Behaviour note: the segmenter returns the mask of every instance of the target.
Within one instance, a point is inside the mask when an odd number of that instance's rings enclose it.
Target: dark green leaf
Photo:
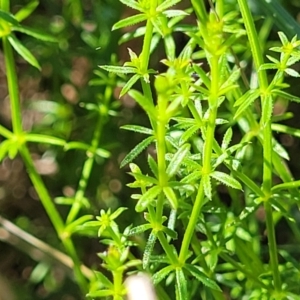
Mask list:
[[[120,166],[121,168],[125,166],[125,165],[129,163],[139,155],[150,143],[154,141],[154,137],[152,136],[149,137],[145,139],[136,146],[135,147],[135,148],[130,151],[122,161]]]
[[[19,23],[15,17],[11,14],[2,10],[0,10],[0,19],[1,19],[13,25],[18,26],[19,26]]]

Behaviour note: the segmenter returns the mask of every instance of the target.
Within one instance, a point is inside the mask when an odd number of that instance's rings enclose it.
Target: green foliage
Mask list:
[[[167,300],[210,299],[299,299],[299,251],[296,246],[300,240],[298,208],[300,182],[293,153],[287,149],[278,134],[300,137],[300,130],[290,122],[294,114],[286,112],[289,101],[300,103],[300,97],[293,89],[299,77],[297,66],[300,60],[300,40],[285,27],[287,22],[298,28],[282,6],[275,0],[249,4],[246,0],[209,0],[210,10],[206,10],[204,1],[190,1],[122,0],[111,3],[84,3],[77,0],[64,2],[62,15],[50,24],[48,32],[39,31],[38,21],[29,23],[39,8],[39,3],[34,1],[10,9],[10,1],[0,3],[0,27],[11,112],[11,126],[0,125],[0,162],[22,159],[30,179],[58,238],[55,247],[64,249],[64,254],[29,235],[32,244],[72,270],[76,284],[88,299],[125,299],[127,292],[125,277],[141,272],[149,273],[159,299]],[[46,71],[51,61],[54,100],[38,99],[31,108],[44,115],[43,121],[28,130],[22,122],[21,93],[16,66],[15,53],[38,70]],[[94,67],[99,66],[88,86],[80,83],[74,89],[81,100],[62,100],[64,81],[75,87],[73,70],[57,67],[57,50],[61,55],[58,60],[70,62],[80,52]],[[28,282],[47,285],[51,278],[52,266],[45,258],[32,267]],[[42,178],[34,157],[35,152],[50,157],[61,167],[56,176]],[[86,250],[80,241],[101,240],[98,255],[99,266],[86,267],[82,263],[82,256]],[[112,195],[114,183],[104,180],[121,174],[130,174],[131,181],[118,197]],[[114,42],[121,29],[125,32],[119,43],[132,42],[120,63],[113,53],[119,46]],[[113,25],[110,16],[126,6],[132,14],[121,19],[116,17]],[[256,18],[267,7],[274,13],[265,18]],[[277,36],[271,32],[273,21],[279,28]],[[184,45],[177,43],[178,36],[183,37]],[[0,217],[0,224],[6,231],[5,222]],[[87,20],[87,7],[93,19]],[[65,187],[71,188],[72,192],[61,192]],[[116,160],[120,161],[118,168],[112,167]],[[118,133],[116,124],[121,127],[122,137]],[[52,293],[60,290],[52,285]],[[283,240],[281,232],[288,232]]]

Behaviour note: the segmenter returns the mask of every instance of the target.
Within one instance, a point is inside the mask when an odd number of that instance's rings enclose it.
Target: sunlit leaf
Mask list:
[[[184,274],[183,270],[181,268],[177,268],[175,269],[176,279],[176,289],[178,297],[177,300],[184,300],[189,299],[188,294],[187,285],[187,281]]]
[[[131,90],[130,89],[129,94],[133,99],[135,99],[138,104],[142,107],[144,111],[148,114],[154,119],[156,118],[156,113],[155,108],[153,104],[150,99],[147,98],[139,92],[135,90]]]
[[[10,43],[17,53],[21,56],[30,64],[40,70],[41,68],[37,60],[36,59],[26,47],[12,34],[7,37]]]
[[[233,132],[231,127],[229,127],[225,133],[223,138],[221,147],[223,151],[224,150],[227,149],[230,143],[232,138]]]
[[[239,106],[234,116],[234,119],[238,119],[245,110],[252,104],[254,100],[258,98],[260,94],[260,91],[257,89],[253,90],[250,90],[246,93],[240,98],[235,102],[234,106]]]
[[[132,67],[120,66],[105,65],[101,66],[98,66],[101,68],[109,72],[110,72],[118,74],[126,74],[135,73],[137,72],[136,68]]]
[[[217,171],[215,171],[210,174],[211,176],[212,177],[225,185],[230,187],[236,189],[242,190],[242,187],[240,183],[235,179],[231,176],[225,173]]]
[[[32,14],[32,12],[36,9],[40,2],[35,0],[30,2],[21,8],[14,16],[17,21],[20,22],[22,21]]]
[[[148,267],[150,260],[150,258],[152,254],[155,243],[157,239],[157,238],[156,234],[152,231],[150,234],[146,244],[145,249],[143,255],[143,269],[146,269]]]
[[[161,269],[152,276],[152,280],[154,285],[156,285],[160,283],[170,272],[174,271],[174,267],[172,265],[168,265],[170,266],[167,266]]]
[[[19,26],[15,27],[12,27],[12,30],[15,31],[23,33],[33,37],[39,40],[47,42],[58,42],[58,40],[54,37],[43,32],[39,31],[35,29],[28,28],[23,26]]]
[[[204,191],[205,196],[210,200],[212,199],[212,188],[211,184],[210,177],[209,175],[203,175],[201,180],[203,181],[203,185]]]
[[[129,163],[139,155],[150,143],[154,141],[154,137],[152,136],[149,137],[145,139],[137,145],[128,153],[122,161],[120,165],[121,168],[125,166],[125,165]]]
[[[152,129],[142,126],[136,125],[125,125],[120,127],[122,129],[123,129],[136,132],[148,135],[153,135],[153,133],[154,133]]]
[[[136,74],[132,76],[126,83],[122,89],[120,93],[120,96],[118,97],[121,97],[127,93],[135,83],[139,80],[140,76],[141,75]]]
[[[153,186],[145,193],[142,196],[138,201],[135,208],[137,212],[141,212],[143,211],[154,201],[161,191],[161,188],[158,186]]]
[[[271,95],[268,95],[263,98],[263,104],[261,120],[261,124],[264,126],[271,121],[271,118],[273,110],[273,99]]]
[[[183,144],[174,155],[169,163],[166,171],[167,175],[169,178],[175,175],[175,174],[179,168],[183,160],[189,151],[190,147],[190,144]]]
[[[146,20],[147,18],[146,14],[136,14],[136,15],[128,17],[119,21],[113,25],[112,30],[114,30],[129,26],[131,26]]]
[[[130,236],[139,234],[144,232],[152,228],[152,225],[150,224],[142,224],[144,225],[140,225],[130,229],[127,235]]]
[[[175,193],[171,187],[168,186],[163,188],[163,191],[170,204],[172,208],[172,209],[177,210],[178,206],[178,201]]]
[[[198,267],[189,264],[185,264],[184,268],[190,272],[194,277],[206,286],[212,289],[219,291],[221,291],[220,287],[211,279],[206,276],[205,274],[200,271]]]
[[[156,9],[158,11],[163,11],[173,6],[181,1],[182,0],[166,0],[162,2]]]

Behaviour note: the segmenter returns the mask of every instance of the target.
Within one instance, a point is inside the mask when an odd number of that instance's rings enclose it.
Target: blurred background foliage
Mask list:
[[[128,59],[127,46],[139,53],[142,39],[138,38],[119,46],[118,40],[125,32],[111,31],[112,25],[122,17],[129,15],[133,12],[116,0],[43,0],[30,18],[25,20],[25,24],[53,35],[59,40],[57,44],[44,43],[23,35],[19,37],[22,41],[34,54],[42,66],[42,72],[37,71],[18,57],[17,64],[23,111],[23,123],[26,130],[63,138],[69,141],[82,141],[89,144],[91,140],[97,115],[89,109],[88,103],[98,103],[104,91],[104,84],[113,84],[115,101],[111,104],[111,110],[115,112],[105,125],[99,146],[113,153],[109,159],[98,158],[93,168],[86,195],[91,204],[90,213],[97,215],[100,208],[115,208],[122,205],[130,208],[129,212],[123,214],[119,220],[121,228],[138,221],[133,206],[126,183],[131,180],[126,175],[127,168],[120,170],[119,163],[127,152],[137,144],[142,136],[118,129],[123,124],[143,124],[145,119],[140,110],[128,96],[118,99],[121,83],[116,80],[109,81],[102,72],[99,78],[99,65],[115,63],[121,64]],[[8,300],[19,299],[61,299],[65,300],[80,299],[80,291],[73,281],[69,271],[60,264],[44,256],[32,245],[28,245],[19,237],[9,232],[0,226],[0,299]],[[0,164],[0,214],[31,235],[62,251],[62,247],[38,198],[29,180],[21,159],[17,158],[12,161],[7,158]],[[62,196],[72,197],[75,193],[85,156],[84,151],[72,150],[65,152],[59,147],[37,144],[30,146],[38,171],[42,175],[53,198]],[[84,263],[93,268],[98,268],[100,262],[97,253],[103,250],[96,238],[77,238],[75,241],[77,249]],[[7,92],[3,56],[0,52],[0,123],[11,129],[9,102]],[[299,150],[299,141],[286,134],[280,134],[276,138],[288,149],[291,159],[290,167],[296,179],[300,177]],[[286,0],[281,2],[296,22],[300,23],[300,2],[296,0]],[[270,25],[266,32],[268,49],[277,38],[277,32],[281,25],[272,19],[272,11],[269,10],[271,18]],[[257,16],[257,23],[260,27],[260,19],[268,13],[266,6],[257,6],[257,1],[251,1],[253,10]],[[288,78],[292,94],[300,96],[299,79]],[[158,61],[164,57],[157,49],[153,56],[152,69],[162,68]],[[13,13],[29,2],[24,0],[11,1]],[[300,128],[300,118],[294,118],[285,122],[290,126]],[[274,109],[281,113],[287,110],[285,103],[279,103]],[[179,49],[183,47],[185,40],[183,36],[177,35],[177,45]],[[287,108],[297,116],[300,112],[298,104]],[[283,225],[280,235],[283,242],[287,240]],[[142,154],[139,160],[139,165],[143,164],[147,154]],[[68,212],[62,205],[60,209],[62,216]],[[195,19],[191,15],[187,21],[195,24]],[[189,6],[189,1],[183,1],[182,5]]]

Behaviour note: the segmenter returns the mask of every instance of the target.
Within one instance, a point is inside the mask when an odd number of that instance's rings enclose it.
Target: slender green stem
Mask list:
[[[21,119],[22,121],[19,97],[18,81],[15,69],[13,53],[9,42],[7,38],[3,36],[3,47],[5,55],[4,56],[6,68],[7,79],[8,89],[10,97],[11,112],[13,132],[18,136],[19,136],[23,133]]]
[[[207,20],[207,12],[206,10],[204,1],[200,0],[191,0],[191,2],[193,6],[195,12],[197,16],[197,18],[203,25]]]
[[[273,273],[274,287],[277,291],[281,291],[281,281],[278,266],[277,246],[275,236],[272,209],[269,200],[271,194],[272,182],[272,155],[273,151],[272,146],[272,139],[271,122],[270,120],[263,124],[263,155],[264,159],[263,170],[263,180],[262,189],[265,195],[265,201],[264,206],[266,213],[266,219],[267,229],[269,248],[270,262]],[[255,65],[257,70],[264,62],[259,40],[248,4],[246,0],[238,0],[242,15],[245,25]],[[259,82],[262,93],[268,92],[268,83],[266,71],[261,69],[258,73]],[[266,98],[262,94],[261,98],[263,114],[264,116],[264,111]]]
[[[217,115],[217,102],[218,84],[219,86],[218,77],[218,68],[219,56],[213,56],[211,60],[211,92],[209,100],[210,112],[207,127],[204,147],[203,156],[203,174],[208,176],[211,171],[211,158],[214,141],[215,123]],[[201,209],[204,203],[204,191],[203,180],[201,180],[196,198],[190,218],[188,225],[185,232],[179,256],[179,261],[183,264],[187,258],[189,246],[196,226]]]

